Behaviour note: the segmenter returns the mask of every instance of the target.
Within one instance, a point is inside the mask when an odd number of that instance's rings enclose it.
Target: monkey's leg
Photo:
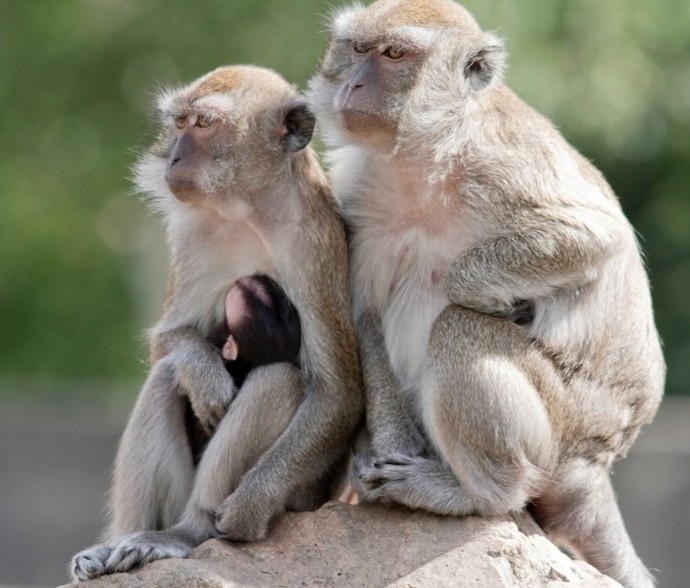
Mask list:
[[[358,323],[357,328],[360,350],[360,355],[365,386],[367,429],[371,436],[370,445],[373,452],[381,454],[386,453],[401,453],[407,455],[419,455],[425,451],[426,443],[413,421],[410,409],[406,404],[400,384],[393,372],[386,349],[379,319],[370,312],[364,314]]]
[[[301,379],[296,367],[283,363],[260,367],[252,371],[208,444],[199,464],[191,495],[180,521],[168,530],[136,533],[124,537],[108,557],[104,573],[124,572],[137,565],[164,558],[188,556],[193,548],[205,540],[218,534],[214,526],[214,512],[228,495],[234,491],[241,479],[283,432],[289,424],[302,399]]]
[[[594,464],[583,459],[562,464],[554,476],[554,482],[534,504],[533,512],[544,529],[557,540],[561,539],[576,549],[581,556],[602,572],[610,576],[627,588],[651,588],[654,584],[651,574],[637,556],[624,525],[611,484],[608,471],[601,464]]]
[[[411,457],[403,455],[379,456],[368,464],[359,462],[359,475],[365,500],[391,501],[441,514],[452,515],[484,514],[498,515],[522,509],[535,494],[546,473],[552,470],[556,455],[549,418],[535,385],[537,370],[543,367],[519,328],[508,321],[476,313],[450,305],[441,314],[432,328],[425,380],[420,387],[423,423],[438,458]],[[542,381],[549,374],[538,374]],[[559,386],[556,379],[548,385]]]
[[[171,366],[164,360],[154,365],[136,403],[121,440],[116,459],[110,498],[110,523],[105,535],[106,543],[94,546],[75,555],[70,564],[70,575],[76,581],[97,577],[105,572],[105,563],[112,553],[117,538],[131,532],[164,528],[179,520],[191,491],[194,469],[190,447],[185,428],[185,399],[175,392],[174,374]]]

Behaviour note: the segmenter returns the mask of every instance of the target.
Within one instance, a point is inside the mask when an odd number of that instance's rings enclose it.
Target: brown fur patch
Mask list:
[[[245,80],[244,72],[240,68],[225,67],[216,70],[206,77],[196,89],[194,97],[198,97],[214,93],[225,93],[230,92],[242,85]]]
[[[273,99],[282,94],[295,94],[294,88],[274,72],[260,67],[246,66],[225,66],[215,70],[200,80],[198,86],[194,88],[190,98],[192,102],[197,99],[210,94],[219,93],[231,93],[235,91],[255,89],[261,95]]]
[[[381,0],[371,5],[367,10],[372,17],[386,22],[387,26],[447,26],[478,29],[478,26],[471,14],[462,7],[451,0]]]

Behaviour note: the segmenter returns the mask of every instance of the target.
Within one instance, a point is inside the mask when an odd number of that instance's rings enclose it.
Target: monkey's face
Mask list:
[[[400,146],[400,140],[415,132],[419,124],[434,118],[434,112],[449,107],[462,110],[472,89],[481,90],[491,79],[495,69],[486,58],[491,44],[501,44],[497,39],[481,31],[471,15],[462,7],[449,0],[379,0],[367,8],[355,7],[345,9],[335,14],[331,24],[331,40],[320,71],[310,82],[310,99],[318,115],[324,118],[326,141],[335,146],[354,142],[387,150]]]
[[[141,189],[162,199],[166,193],[172,194],[177,200],[197,206],[208,203],[221,204],[231,198],[249,199],[251,194],[261,191],[271,179],[279,177],[291,155],[305,147],[311,140],[315,119],[293,87],[269,70],[244,66],[219,68],[185,87],[163,93],[159,98],[158,107],[162,130],[159,140],[137,164],[137,183]],[[162,190],[161,180],[168,189]]]
[[[406,40],[383,39],[381,43],[371,39],[343,43],[338,50],[340,59],[349,62],[339,82],[334,98],[334,106],[340,112],[345,129],[354,135],[366,138],[372,135],[392,135],[397,132],[399,120],[409,93],[425,55],[423,50]]]
[[[359,35],[355,38],[333,38],[320,73],[310,84],[311,96],[317,110],[354,140],[386,148],[394,144],[401,116],[420,69],[426,58],[425,48],[408,36]]]
[[[188,109],[174,117],[175,129],[172,134],[164,177],[172,193],[181,201],[190,201],[201,194],[212,192],[214,183],[224,179],[232,170],[230,165],[223,166],[221,162],[231,163],[232,150],[231,146],[232,126],[223,120],[218,113],[207,109]]]

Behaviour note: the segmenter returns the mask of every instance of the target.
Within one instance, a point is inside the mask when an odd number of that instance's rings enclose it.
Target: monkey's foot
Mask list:
[[[365,501],[381,501],[385,502],[395,500],[395,496],[408,479],[414,477],[419,469],[430,460],[424,457],[401,454],[393,454],[385,456],[359,455],[355,463],[353,479],[356,489]]]
[[[457,480],[449,469],[436,459],[427,457],[394,454],[379,457],[363,456],[355,462],[355,481],[357,490],[364,501],[369,502],[395,503],[414,508],[421,508],[440,514],[468,514],[470,507],[463,498]]]
[[[104,565],[104,570],[98,575],[123,572],[128,571],[136,566],[160,559],[173,558],[187,558],[194,547],[189,540],[179,534],[167,531],[158,532],[151,531],[131,534],[124,537],[111,552]]]
[[[75,582],[92,579],[105,574],[105,565],[113,550],[112,547],[105,545],[97,545],[77,553],[72,559],[69,566],[69,572],[71,580]]]

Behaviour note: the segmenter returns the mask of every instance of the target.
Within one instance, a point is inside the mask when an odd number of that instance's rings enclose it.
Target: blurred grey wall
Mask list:
[[[115,405],[41,406],[31,411],[24,405],[5,407],[0,416],[0,525],[0,585],[55,586],[66,581],[66,566],[70,557],[96,540],[103,524],[103,509],[111,464],[128,409],[126,401]],[[660,588],[687,588],[690,575],[690,441],[690,400],[671,396],[665,400],[655,421],[641,435],[628,458],[615,466],[613,479],[628,530],[643,561],[656,572]]]

